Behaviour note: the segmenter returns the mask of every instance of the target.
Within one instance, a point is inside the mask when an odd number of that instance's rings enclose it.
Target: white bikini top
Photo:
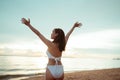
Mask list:
[[[52,56],[50,52],[48,51],[46,51],[46,53],[49,59],[54,59],[55,61],[56,66],[58,63],[58,61],[61,61],[61,57],[56,57]]]

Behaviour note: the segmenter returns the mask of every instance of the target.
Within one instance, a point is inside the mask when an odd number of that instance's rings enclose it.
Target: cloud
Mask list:
[[[46,50],[46,46],[44,45],[42,41],[38,40],[35,39],[35,40],[30,41],[32,40],[27,41],[29,40],[25,41],[19,41],[6,43],[0,44],[0,55],[7,55],[22,56],[45,56],[45,54],[44,54]]]
[[[120,36],[119,38],[120,34],[120,29],[111,29],[109,30],[110,29],[106,30],[95,32],[83,34],[78,35],[71,37],[71,38],[68,43],[68,46],[66,47],[77,48],[107,48],[105,49],[109,48],[107,49],[114,48],[120,48]]]
[[[70,55],[74,55],[80,57],[87,57],[91,58],[89,57],[96,58],[113,58],[120,57],[120,29],[108,29],[106,30],[98,31],[96,32],[86,33],[74,36],[71,36],[68,42],[66,50],[66,54]]]

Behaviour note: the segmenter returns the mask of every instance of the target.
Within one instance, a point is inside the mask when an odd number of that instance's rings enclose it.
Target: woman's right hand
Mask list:
[[[23,24],[28,25],[30,24],[30,20],[29,17],[27,21],[25,18],[22,18],[21,21]]]
[[[77,27],[83,26],[82,25],[82,23],[75,22],[77,23],[74,24],[74,28]]]

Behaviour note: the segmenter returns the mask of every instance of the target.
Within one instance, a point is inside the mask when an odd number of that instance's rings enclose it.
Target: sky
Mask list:
[[[80,22],[84,25],[80,28],[76,28],[70,37],[69,41],[66,48],[66,53],[71,54],[97,54],[105,54],[109,55],[113,54],[118,57],[120,57],[120,7],[119,2],[120,4],[120,0],[0,0],[0,54],[12,54],[10,51],[14,52],[14,54],[18,52],[21,53],[20,51],[15,51],[15,49],[20,50],[23,52],[22,50],[28,49],[30,52],[37,51],[45,52],[46,48],[46,46],[39,39],[31,30],[21,23],[21,18],[30,18],[31,22],[32,25],[37,29],[46,37],[50,40],[50,35],[53,29],[58,27],[63,29],[65,33],[66,34],[71,28],[76,21]]]

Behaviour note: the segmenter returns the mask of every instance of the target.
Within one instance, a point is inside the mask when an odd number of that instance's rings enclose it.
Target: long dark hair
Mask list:
[[[54,32],[58,34],[54,40],[53,42],[56,43],[58,43],[58,47],[60,51],[61,52],[65,50],[65,46],[66,44],[65,39],[65,35],[63,30],[59,28],[55,28],[54,30],[56,31]]]

